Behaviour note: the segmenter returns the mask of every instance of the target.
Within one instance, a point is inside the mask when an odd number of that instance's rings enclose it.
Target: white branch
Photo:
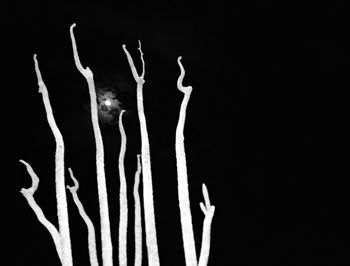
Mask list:
[[[90,264],[92,266],[97,266],[99,265],[97,256],[95,231],[94,226],[91,220],[88,216],[84,209],[84,208],[77,194],[77,190],[79,189],[79,184],[75,177],[74,176],[72,171],[71,168],[68,168],[70,175],[70,176],[74,183],[74,186],[67,186],[71,193],[73,198],[73,200],[78,209],[80,215],[84,221],[87,227],[88,231],[88,248],[89,252]]]
[[[39,222],[43,224],[44,226],[49,232],[54,242],[58,256],[62,264],[62,251],[60,241],[60,237],[59,233],[56,228],[52,223],[48,221],[43,212],[41,208],[39,207],[34,198],[34,194],[36,191],[38,187],[39,183],[39,179],[29,164],[23,160],[18,160],[25,165],[28,173],[31,177],[32,181],[32,185],[29,189],[22,188],[20,192],[21,192],[26,199],[29,205],[32,209],[36,215]]]
[[[191,213],[190,207],[190,203],[188,187],[188,181],[186,159],[184,144],[184,138],[183,134],[186,115],[186,110],[192,89],[192,86],[184,87],[182,83],[185,73],[184,69],[181,63],[181,57],[179,57],[178,62],[180,69],[180,75],[178,79],[177,84],[178,89],[184,93],[184,98],[181,105],[178,123],[176,130],[176,159],[177,165],[178,187],[178,195],[182,232],[183,244],[185,256],[186,266],[197,266],[197,260]]]
[[[137,84],[137,104],[141,135],[141,155],[137,155],[137,168],[133,190],[135,205],[135,219],[134,223],[135,249],[134,266],[141,266],[142,260],[142,237],[141,206],[139,192],[140,175],[142,170],[143,194],[143,200],[148,266],[159,266],[159,261],[157,237],[154,209],[150,151],[149,141],[143,101],[143,89],[145,70],[145,64],[140,40],[138,50],[139,49],[143,72],[139,75],[132,58],[124,45],[122,45],[132,72],[133,77]],[[185,73],[180,56],[177,61],[180,68],[180,74],[177,81],[177,88],[185,94],[180,109],[175,141],[178,187],[178,195],[183,243],[186,266],[207,266],[210,249],[211,226],[216,206],[211,205],[208,192],[205,184],[201,185],[205,203],[200,202],[200,207],[204,214],[201,248],[199,262],[197,259],[190,204],[186,158],[184,143],[184,128],[186,117],[186,111],[192,90],[192,86],[182,86]],[[46,219],[43,212],[34,199],[34,194],[39,184],[39,179],[31,167],[27,162],[20,160],[26,167],[32,181],[32,186],[26,189],[22,187],[21,192],[41,223],[46,227],[52,237],[60,260],[63,266],[73,266],[65,185],[64,148],[63,138],[55,121],[49,99],[48,91],[43,81],[36,56],[34,55],[35,69],[39,87],[39,91],[42,95],[48,122],[54,136],[56,144],[55,161],[55,181],[59,230]],[[86,79],[89,91],[91,108],[91,117],[96,146],[96,165],[100,221],[102,256],[103,266],[113,266],[113,251],[110,227],[108,200],[104,164],[104,149],[102,135],[99,127],[97,105],[97,100],[93,74],[89,67],[84,68],[81,64],[73,31],[75,23],[70,26],[70,35],[72,43],[74,61],[77,68]],[[122,121],[124,110],[119,115],[119,129],[121,137],[121,144],[118,163],[120,181],[119,202],[120,208],[119,231],[119,266],[127,266],[127,231],[128,219],[127,188],[124,165],[127,140]],[[88,246],[91,266],[98,266],[98,261],[96,247],[95,230],[92,222],[87,215],[77,193],[80,184],[75,178],[71,169],[68,168],[70,175],[74,183],[73,187],[67,186],[71,193],[75,204],[88,229]]]
[[[118,163],[120,183],[119,201],[120,205],[119,234],[119,266],[127,266],[127,228],[128,217],[127,194],[127,189],[125,173],[124,164],[124,160],[126,148],[127,140],[125,132],[122,121],[123,114],[126,110],[121,110],[119,117],[119,129],[121,137],[121,144]]]
[[[56,190],[57,208],[57,212],[59,228],[59,232],[61,237],[62,255],[62,266],[69,266],[73,265],[72,256],[70,234],[69,227],[68,214],[66,194],[65,186],[64,165],[64,145],[63,138],[55,121],[50,103],[49,98],[48,92],[46,86],[43,81],[35,54],[34,55],[35,70],[38,79],[39,91],[42,95],[48,122],[54,136],[56,144],[55,161],[55,178]]]
[[[89,68],[84,69],[81,65],[78,54],[75,40],[73,32],[73,28],[76,27],[74,23],[70,28],[70,33],[72,41],[73,51],[75,63],[79,71],[83,74],[87,81],[89,90],[91,105],[91,116],[93,128],[96,144],[96,160],[97,180],[99,201],[101,232],[102,254],[103,266],[113,266],[113,252],[110,229],[109,211],[108,204],[108,200],[105,176],[104,163],[104,150],[102,137],[98,122],[97,105],[96,94],[94,82],[93,78],[93,74]]]
[[[145,83],[144,79],[145,69],[145,64],[143,56],[143,53],[141,49],[141,43],[139,40],[139,46],[138,50],[140,51],[140,55],[142,63],[142,72],[141,76],[138,75],[137,70],[135,66],[132,58],[130,54],[126,48],[126,44],[122,45],[122,47],[127,57],[128,62],[130,66],[133,76],[138,85],[140,84],[141,85]]]
[[[135,66],[133,62],[132,58],[127,50],[125,45],[122,46],[126,55],[132,72],[135,80],[137,83],[137,98],[138,114],[140,123],[141,139],[141,151],[143,182],[143,197],[145,221],[146,237],[146,241],[148,256],[148,264],[152,266],[159,266],[159,260],[157,239],[155,219],[154,213],[153,194],[150,151],[147,128],[145,115],[144,112],[143,99],[143,95],[142,91],[144,82],[144,70],[145,68],[143,59],[143,55],[140,46],[139,48],[141,55],[141,59],[143,63],[143,68],[142,75],[138,76]]]
[[[80,59],[77,51],[77,47],[75,39],[73,30],[76,25],[77,24],[73,23],[70,28],[70,35],[72,43],[73,51],[74,60],[77,68],[81,73],[85,76],[86,69],[84,69],[80,61]]]
[[[210,202],[209,195],[206,187],[205,184],[202,184],[202,190],[205,203],[200,202],[200,206],[205,216],[203,224],[202,240],[200,257],[198,266],[207,266],[209,256],[210,248],[211,226],[211,225],[215,210],[215,206],[211,205]]]
[[[133,192],[135,204],[135,215],[134,213],[135,219],[134,225],[135,243],[135,255],[134,266],[141,266],[142,260],[142,235],[141,214],[141,210],[140,199],[138,190],[141,171],[141,167],[140,156],[138,153],[137,158],[137,170],[135,174],[135,181],[133,189]]]

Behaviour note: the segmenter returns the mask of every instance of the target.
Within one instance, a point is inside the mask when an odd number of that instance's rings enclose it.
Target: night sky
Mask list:
[[[177,90],[176,83],[179,73],[177,58],[181,55],[186,74],[183,84],[193,86],[185,127],[185,139],[191,203],[197,250],[199,254],[203,216],[198,203],[202,201],[201,184],[207,185],[212,203],[216,208],[212,229],[212,238],[209,265],[350,265],[350,240],[348,211],[350,207],[349,181],[350,171],[349,115],[350,7],[346,1],[332,1],[327,5],[306,6],[280,1],[202,1],[197,5],[186,1],[36,1],[14,2],[5,14],[8,37],[3,42],[9,46],[2,55],[6,61],[5,79],[12,82],[4,90],[8,98],[7,118],[10,122],[11,143],[15,143],[15,186],[6,192],[16,199],[10,218],[12,235],[16,256],[12,265],[60,265],[50,234],[38,221],[19,190],[30,186],[31,181],[24,166],[17,162],[20,158],[31,164],[40,179],[40,185],[35,197],[48,219],[57,225],[54,183],[54,160],[55,142],[48,124],[34,69],[33,54],[36,53],[44,82],[47,86],[54,115],[65,141],[65,165],[72,168],[80,184],[79,195],[98,232],[99,226],[95,162],[95,145],[89,110],[90,101],[86,81],[74,64],[69,28],[71,24],[76,23],[74,31],[81,63],[93,71],[97,90],[117,99],[126,113],[123,119],[128,140],[125,164],[129,196],[129,262],[133,264],[133,206],[132,189],[136,167],[136,156],[140,151],[140,137],[136,103],[136,85],[121,45],[126,44],[140,74],[141,63],[137,47],[140,39],[146,65],[144,103],[150,142],[156,222],[161,266],[184,265],[177,194],[175,150],[175,131],[183,94]],[[104,142],[106,172],[115,261],[117,266],[118,197],[119,181],[117,164],[120,145],[120,136],[116,122],[117,110],[100,122]],[[88,265],[87,230],[67,190],[74,265]],[[66,184],[73,185],[66,171]],[[146,263],[146,248],[142,252]],[[96,242],[100,253],[99,237]]]

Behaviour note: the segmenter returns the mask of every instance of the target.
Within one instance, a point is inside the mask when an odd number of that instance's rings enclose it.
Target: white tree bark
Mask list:
[[[135,180],[134,184],[133,191],[135,206],[134,216],[135,218],[134,226],[135,242],[135,253],[134,266],[141,266],[142,260],[142,235],[141,214],[141,207],[139,194],[138,190],[139,184],[140,179],[141,169],[140,155],[137,155],[137,170],[135,174]]]
[[[122,46],[126,55],[134,78],[137,83],[137,103],[139,120],[140,124],[141,138],[141,154],[143,182],[143,195],[144,211],[145,221],[146,239],[146,243],[148,255],[148,262],[150,266],[159,266],[159,260],[157,238],[155,220],[154,212],[153,195],[153,189],[151,167],[151,163],[149,142],[147,128],[146,120],[144,112],[143,97],[142,88],[143,90],[145,67],[141,45],[139,41],[139,49],[143,66],[142,74],[139,76],[131,56],[127,50],[125,45]]]
[[[190,203],[188,185],[188,181],[186,159],[184,144],[184,125],[186,117],[186,110],[191,93],[193,87],[189,86],[185,87],[182,84],[185,73],[185,71],[181,63],[181,57],[178,58],[178,63],[181,71],[177,82],[177,86],[180,91],[184,93],[184,97],[181,106],[179,115],[178,124],[176,130],[176,139],[175,143],[176,155],[177,175],[178,181],[178,196],[180,212],[180,216],[182,232],[183,244],[185,256],[186,266],[197,266],[197,260],[191,213],[190,207]]]
[[[87,227],[88,231],[88,245],[90,264],[92,266],[97,266],[99,265],[97,255],[96,244],[95,229],[93,224],[91,220],[88,216],[77,194],[77,190],[79,189],[79,184],[72,171],[71,168],[68,168],[70,175],[70,176],[74,183],[74,186],[67,186],[71,193],[73,198],[73,200],[78,209],[80,215],[84,221]]]
[[[124,164],[124,160],[126,148],[127,140],[122,121],[124,110],[122,110],[119,116],[119,129],[121,137],[121,144],[118,163],[120,183],[119,200],[120,217],[119,220],[119,266],[127,266],[127,228],[128,218],[127,189],[125,173]]]
[[[78,54],[75,40],[73,32],[73,28],[76,27],[74,23],[70,28],[70,33],[72,42],[74,58],[76,66],[86,79],[88,84],[89,91],[91,104],[91,116],[93,128],[96,144],[96,163],[97,179],[99,203],[101,230],[102,258],[104,266],[113,266],[113,250],[111,238],[110,227],[109,212],[107,191],[106,184],[104,164],[104,149],[102,137],[98,122],[97,104],[95,87],[93,78],[93,74],[89,67],[83,68],[80,62]]]

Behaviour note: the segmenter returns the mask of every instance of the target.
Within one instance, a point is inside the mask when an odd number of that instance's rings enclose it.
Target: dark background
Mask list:
[[[124,121],[129,142],[125,162],[129,196],[129,261],[133,262],[133,213],[132,188],[140,142],[136,103],[136,85],[121,45],[126,44],[140,73],[141,69],[137,41],[141,40],[146,65],[144,101],[151,151],[156,221],[161,265],[184,265],[176,187],[175,132],[182,95],[175,86],[179,71],[176,60],[180,55],[186,71],[184,84],[193,86],[185,128],[185,140],[193,221],[198,253],[200,245],[203,216],[198,204],[202,200],[201,183],[206,183],[216,211],[212,226],[212,238],[209,265],[349,265],[349,167],[349,64],[350,60],[349,23],[350,10],[347,1],[331,1],[327,4],[310,4],[281,1],[202,1],[197,4],[186,1],[141,2],[129,1],[17,1],[4,13],[7,38],[3,55],[7,63],[4,89],[6,114],[11,130],[11,143],[15,144],[15,164],[20,158],[30,163],[40,178],[40,185],[35,197],[50,221],[57,225],[54,183],[54,139],[48,125],[34,70],[33,54],[37,53],[43,79],[47,86],[55,118],[64,138],[66,150],[65,165],[72,168],[80,184],[79,196],[99,233],[99,223],[94,154],[94,141],[88,108],[89,99],[86,81],[74,66],[69,29],[71,24],[76,22],[75,35],[82,64],[91,68],[97,83],[114,89],[127,112]],[[15,186],[8,191],[15,199],[10,218],[15,260],[11,265],[60,265],[50,234],[38,221],[19,190],[32,184],[24,166],[18,163],[15,167]],[[119,180],[117,166],[120,138],[117,125],[101,125],[105,149],[105,158],[115,261],[117,265],[118,198]],[[68,198],[74,265],[88,265],[87,236],[86,228],[73,203],[71,195],[67,193]],[[146,248],[142,252],[146,260]]]

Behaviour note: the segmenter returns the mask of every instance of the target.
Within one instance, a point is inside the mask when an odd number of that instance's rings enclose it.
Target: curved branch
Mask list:
[[[73,29],[75,28],[76,24],[77,23],[73,23],[70,27],[70,35],[72,43],[73,53],[74,60],[77,68],[81,73],[85,76],[86,69],[84,69],[80,61],[79,55],[78,54],[77,47],[74,35]]]
[[[88,231],[88,248],[89,252],[90,264],[92,266],[97,266],[99,265],[97,256],[96,243],[95,231],[94,226],[91,220],[88,216],[77,194],[77,190],[79,189],[79,183],[75,177],[71,168],[68,168],[70,175],[70,176],[74,183],[74,186],[67,186],[71,193],[73,198],[73,200],[78,209],[80,215],[84,221],[87,227]]]
[[[190,94],[192,90],[192,87],[190,86],[183,86],[183,81],[185,74],[185,70],[181,62],[182,57],[180,56],[179,56],[177,61],[180,68],[180,73],[179,77],[177,81],[177,86],[179,90],[186,94]]]
[[[105,266],[113,266],[113,250],[111,238],[110,227],[109,212],[107,191],[106,184],[104,164],[104,149],[102,137],[98,122],[96,93],[92,72],[87,66],[85,70],[81,65],[77,50],[75,39],[73,32],[73,28],[76,27],[74,23],[70,28],[70,33],[72,41],[73,51],[75,63],[77,68],[84,76],[87,80],[90,98],[91,110],[91,117],[95,139],[96,145],[96,160],[97,182],[98,189],[101,230],[102,259]]]
[[[39,221],[49,232],[52,238],[58,255],[61,262],[63,263],[62,258],[62,250],[60,242],[61,238],[59,233],[55,226],[46,218],[42,210],[38,204],[36,202],[34,198],[34,194],[38,188],[39,183],[39,179],[32,168],[29,163],[28,163],[23,160],[18,161],[25,165],[28,173],[31,177],[32,181],[32,185],[31,187],[26,189],[22,188],[20,191],[22,194],[26,199],[29,205],[36,215],[36,216]]]
[[[190,207],[190,203],[188,187],[188,180],[186,158],[184,143],[184,127],[186,116],[186,110],[191,93],[193,87],[183,87],[182,83],[185,73],[184,69],[181,63],[181,57],[178,58],[178,63],[180,67],[180,75],[178,79],[177,84],[178,89],[184,93],[184,97],[181,105],[180,110],[178,122],[176,130],[176,138],[175,142],[176,156],[177,176],[178,182],[178,195],[183,242],[184,253],[185,253],[186,266],[197,266],[197,260],[194,236],[192,221],[192,217]]]

